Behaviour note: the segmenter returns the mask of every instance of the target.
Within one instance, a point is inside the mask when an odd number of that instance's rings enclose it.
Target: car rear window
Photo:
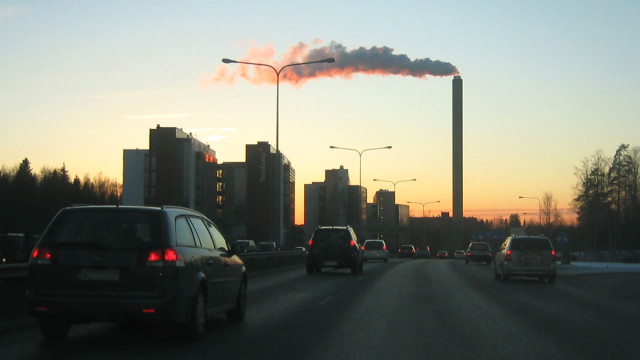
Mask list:
[[[551,250],[551,245],[549,240],[545,238],[512,238],[511,249],[514,250],[529,250],[533,251],[542,250]]]
[[[482,243],[472,243],[470,247],[471,250],[488,250],[489,248],[488,244]]]
[[[160,214],[147,211],[120,209],[114,209],[92,209],[64,211],[60,213],[42,237],[41,244],[60,248],[65,247],[76,247],[106,249],[131,249],[150,248],[161,244],[160,227]]]
[[[383,243],[380,241],[367,241],[365,244],[365,249],[368,250],[382,250],[383,248]]]
[[[319,245],[326,242],[330,241],[335,242],[333,241],[350,242],[351,238],[348,230],[338,229],[319,229],[314,232],[313,239],[313,245]]]

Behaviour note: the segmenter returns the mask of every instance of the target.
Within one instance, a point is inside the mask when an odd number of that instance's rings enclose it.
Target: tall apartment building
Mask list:
[[[215,151],[189,134],[176,127],[158,127],[149,131],[149,150],[124,150],[123,159],[123,192],[122,197],[123,205],[146,205],[150,206],[171,205],[183,206],[195,209],[215,220],[220,218],[219,206],[222,199],[217,195],[221,180],[218,171],[218,166]]]
[[[276,152],[273,146],[266,142],[259,142],[255,144],[246,145],[247,191],[247,237],[256,241],[268,241],[275,242],[282,247],[287,247],[287,243],[290,241],[289,232],[295,225],[295,172],[289,160],[281,153]]]

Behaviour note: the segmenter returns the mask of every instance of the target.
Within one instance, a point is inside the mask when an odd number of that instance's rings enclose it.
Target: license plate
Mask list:
[[[79,279],[85,281],[118,281],[120,273],[118,269],[102,269],[82,268],[79,274]]]
[[[325,261],[324,264],[326,266],[337,266],[337,261]]]

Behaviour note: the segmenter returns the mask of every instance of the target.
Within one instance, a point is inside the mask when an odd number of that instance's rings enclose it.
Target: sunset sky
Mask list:
[[[331,150],[330,145],[361,150],[392,145],[392,149],[365,152],[362,157],[362,185],[369,190],[368,202],[378,189],[393,189],[391,182],[373,182],[373,178],[395,181],[417,178],[415,182],[397,182],[397,203],[441,201],[424,207],[429,216],[439,215],[441,211],[452,211],[451,118],[452,74],[458,72],[464,83],[464,215],[488,218],[518,213],[527,220],[537,220],[538,201],[517,196],[540,197],[551,191],[560,208],[569,212],[576,182],[575,168],[599,149],[611,157],[621,143],[640,147],[640,1],[314,1],[0,1],[0,166],[12,168],[28,157],[34,170],[65,165],[72,176],[103,175],[122,181],[123,149],[148,148],[149,128],[177,126],[213,147],[220,162],[245,161],[245,145],[266,141],[276,146],[276,96],[275,75],[272,69],[221,63],[222,58],[271,64],[277,68],[287,64],[335,56],[335,63],[291,67],[282,71],[280,89],[280,149],[296,170],[296,223],[304,223],[304,184],[324,180],[325,169],[347,168],[353,185],[358,183],[359,157],[355,151]],[[422,206],[411,204],[411,216],[422,216]]]

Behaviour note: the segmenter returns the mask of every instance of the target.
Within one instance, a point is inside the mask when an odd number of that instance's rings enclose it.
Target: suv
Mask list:
[[[510,276],[536,276],[542,281],[546,278],[550,284],[555,283],[556,275],[556,254],[549,238],[542,236],[529,236],[515,235],[507,238],[502,245],[500,250],[496,255],[494,262],[494,275],[496,280],[507,281]]]
[[[331,267],[335,269],[344,268],[350,268],[352,274],[358,274],[363,272],[363,256],[361,246],[353,229],[349,226],[321,226],[316,228],[311,238],[308,243],[306,270],[308,274],[313,274],[314,271],[320,273],[323,267]]]
[[[47,227],[31,254],[29,262],[26,293],[28,312],[39,320],[41,334],[47,339],[61,339],[66,336],[72,324],[103,321],[138,320],[166,323],[178,323],[193,338],[202,338],[207,318],[223,311],[231,321],[240,321],[245,317],[247,300],[247,275],[243,261],[230,250],[227,242],[214,223],[200,213],[190,209],[174,207],[80,206],[61,209]]]
[[[376,239],[365,240],[363,247],[364,252],[363,253],[363,259],[366,263],[367,260],[383,260],[384,262],[388,262],[388,255],[389,255],[385,241]]]
[[[485,242],[471,242],[468,247],[466,251],[465,260],[465,264],[468,264],[472,261],[486,262],[487,265],[490,265],[492,261],[492,253],[491,248],[489,244]]]

